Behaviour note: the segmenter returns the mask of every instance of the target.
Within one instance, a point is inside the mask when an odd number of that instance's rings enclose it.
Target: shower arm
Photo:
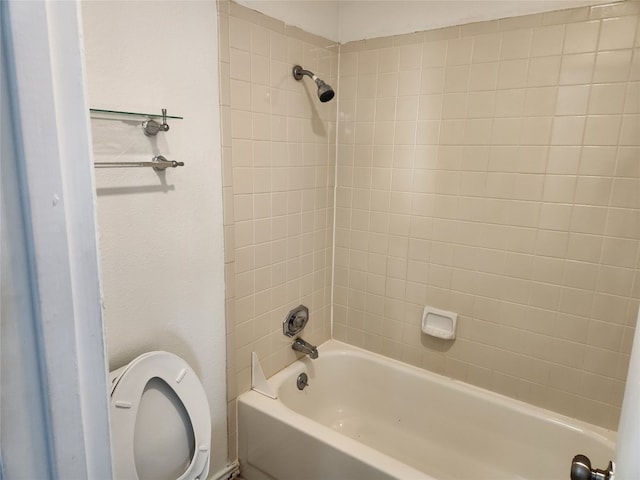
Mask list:
[[[318,79],[319,81],[319,77],[311,71],[303,69],[301,66],[295,66],[293,69],[293,75],[296,80],[300,80],[302,79],[304,75],[309,76],[316,83]]]

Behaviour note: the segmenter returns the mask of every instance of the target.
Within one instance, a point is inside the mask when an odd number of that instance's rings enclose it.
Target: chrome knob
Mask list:
[[[570,479],[573,480],[609,480],[613,478],[614,470],[614,465],[610,460],[607,470],[593,469],[589,458],[584,455],[579,454],[573,458],[571,466]]]
[[[301,373],[298,377],[296,383],[298,390],[302,390],[309,385],[308,382],[308,377],[306,373]]]
[[[307,324],[309,317],[309,312],[307,307],[303,305],[300,305],[289,312],[285,318],[283,325],[283,334],[289,337],[293,337],[299,333]]]

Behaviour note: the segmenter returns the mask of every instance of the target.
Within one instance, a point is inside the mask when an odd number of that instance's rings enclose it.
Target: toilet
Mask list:
[[[141,355],[125,366],[110,373],[109,377],[111,386],[110,396],[111,438],[113,461],[113,478],[120,480],[205,480],[209,471],[211,434],[211,418],[205,391],[195,373],[183,359],[169,352],[156,351]]]

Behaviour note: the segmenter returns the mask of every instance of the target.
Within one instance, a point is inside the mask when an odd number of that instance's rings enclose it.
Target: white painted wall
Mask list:
[[[144,137],[138,121],[92,119],[95,161],[149,161],[156,154],[184,162],[186,166],[159,174],[150,169],[96,169],[98,220],[104,300],[104,314],[110,370],[122,366],[144,351],[165,350],[182,356],[200,376],[209,400],[213,423],[211,476],[227,464],[223,237],[218,86],[218,52],[216,2],[174,0],[158,2],[134,1],[83,1],[83,12],[89,97],[92,108],[98,108],[159,113],[166,106],[169,114],[184,116],[184,120],[169,120],[170,130],[155,137]]]
[[[618,430],[616,450],[616,476],[621,479],[629,479],[640,478],[640,458],[637,451],[640,446],[640,412],[638,408],[640,401],[640,328],[636,328],[634,336],[632,353],[630,361],[625,389],[625,393]],[[636,323],[640,326],[640,312]],[[605,468],[605,466],[598,466],[598,468]]]
[[[444,0],[392,0],[378,1],[344,0],[340,2],[339,17],[339,43],[378,37],[401,34],[475,22],[511,17],[608,2],[600,0],[551,0],[547,1],[533,0],[462,0],[458,1]]]
[[[328,39],[338,41],[339,37],[339,16],[340,0],[238,0],[237,3],[282,21],[289,25],[297,26],[310,33],[316,34]]]
[[[497,19],[609,2],[602,0],[465,0],[458,1],[442,0],[282,0],[237,0],[240,4],[261,12],[307,31],[341,43],[352,41],[413,32],[480,21]]]

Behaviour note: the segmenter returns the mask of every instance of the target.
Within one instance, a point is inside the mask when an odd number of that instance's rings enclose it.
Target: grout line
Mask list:
[[[334,339],[334,304],[335,282],[336,258],[337,203],[338,173],[339,134],[339,120],[341,99],[340,94],[340,64],[342,45],[337,43],[338,50],[337,57],[336,88],[337,90],[335,124],[335,142],[334,149],[335,153],[334,166],[333,206],[332,237],[331,281],[330,290],[330,299],[329,304],[330,338]]]

